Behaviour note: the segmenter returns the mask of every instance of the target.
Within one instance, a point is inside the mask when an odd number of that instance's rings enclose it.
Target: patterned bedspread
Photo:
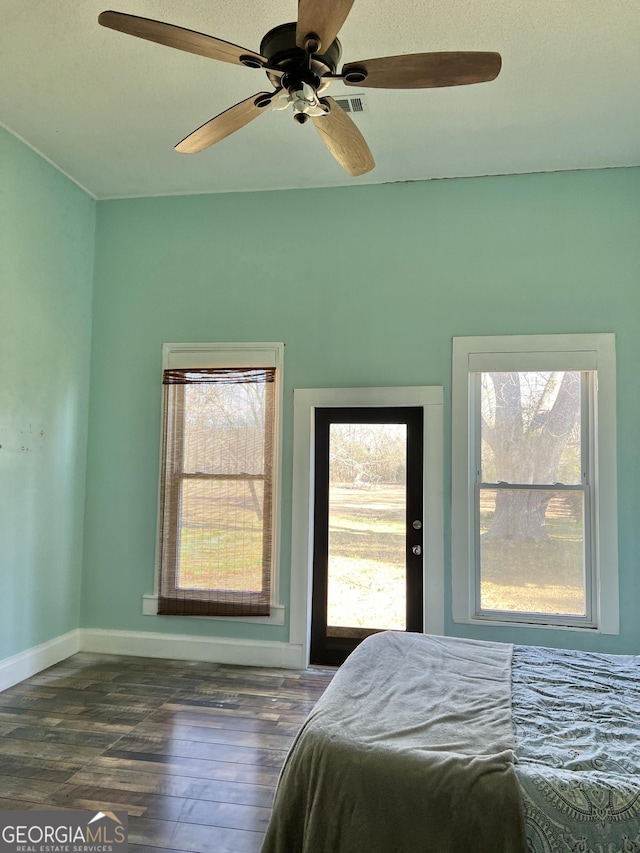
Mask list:
[[[514,649],[512,668],[512,712],[516,743],[516,773],[521,790],[529,853],[640,853],[640,657],[618,656],[521,646]]]

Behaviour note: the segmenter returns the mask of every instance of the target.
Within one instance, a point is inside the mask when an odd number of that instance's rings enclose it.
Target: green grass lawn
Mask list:
[[[336,626],[405,629],[405,541],[404,486],[395,484],[378,484],[370,489],[331,487],[328,624]],[[547,515],[547,538],[543,543],[494,541],[483,542],[482,606],[488,609],[579,614],[584,612],[582,550],[579,527],[569,514],[552,509]],[[261,589],[262,580],[262,533],[253,510],[239,509],[229,524],[213,523],[204,517],[187,517],[181,531],[179,584],[182,588],[195,589],[216,588],[248,591]],[[483,530],[489,529],[493,513],[485,508],[482,517]]]
[[[331,487],[329,543],[328,624],[334,626],[404,630],[406,605],[405,560],[405,526],[404,485],[377,484],[371,489]]]
[[[585,614],[583,550],[581,528],[572,519],[563,517],[555,518],[548,513],[546,523],[547,538],[542,541],[498,539],[482,543],[481,605],[484,609],[507,610],[526,612],[581,615]],[[489,529],[492,515],[488,513],[483,521],[482,530]]]
[[[367,490],[333,487],[330,520],[330,539],[329,624],[334,626],[404,628],[405,588],[405,557],[404,486],[393,484]],[[567,507],[557,501],[549,506],[546,523],[547,539],[540,543],[499,540],[483,543],[482,608],[525,612],[583,614],[585,609],[581,528]],[[482,517],[482,530],[489,529],[493,514],[486,507]]]
[[[180,542],[179,587],[186,589],[217,589],[251,591],[260,590],[262,586],[262,531],[253,529],[221,528],[186,527],[182,526]]]

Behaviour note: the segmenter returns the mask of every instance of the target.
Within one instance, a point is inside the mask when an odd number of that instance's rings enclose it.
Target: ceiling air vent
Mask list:
[[[347,113],[360,113],[368,111],[368,105],[364,94],[355,94],[346,96],[342,95],[334,98],[337,104]]]

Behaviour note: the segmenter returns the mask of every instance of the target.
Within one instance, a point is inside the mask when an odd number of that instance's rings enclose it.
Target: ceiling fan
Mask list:
[[[160,44],[225,62],[264,70],[274,90],[260,92],[233,106],[204,124],[176,145],[175,149],[182,153],[197,153],[230,135],[257,117],[271,105],[276,109],[292,108],[294,119],[301,124],[311,118],[322,140],[338,163],[351,175],[359,176],[375,168],[374,160],[367,144],[358,128],[336,101],[323,94],[332,82],[339,81],[347,86],[400,89],[444,87],[491,81],[499,74],[502,59],[496,52],[435,52],[384,57],[346,63],[337,74],[342,48],[337,36],[355,0],[299,0],[297,22],[283,24],[272,29],[263,37],[258,53],[214,37],[166,23],[114,11],[103,11],[97,20],[103,26]]]

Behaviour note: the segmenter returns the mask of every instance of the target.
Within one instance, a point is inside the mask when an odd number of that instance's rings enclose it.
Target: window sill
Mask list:
[[[487,618],[454,618],[454,624],[463,624],[477,626],[481,625],[485,626],[509,628],[532,628],[545,630],[574,631],[588,633],[614,633],[597,626],[591,625],[577,625],[548,623],[531,621],[503,620],[499,620]]]
[[[242,623],[253,623],[265,625],[272,625],[283,626],[285,623],[285,606],[280,604],[271,604],[271,615],[267,617],[257,616],[232,617],[210,616],[190,616],[185,618],[208,619],[218,621]],[[143,615],[148,616],[157,616],[158,599],[157,595],[143,595],[142,610]]]

